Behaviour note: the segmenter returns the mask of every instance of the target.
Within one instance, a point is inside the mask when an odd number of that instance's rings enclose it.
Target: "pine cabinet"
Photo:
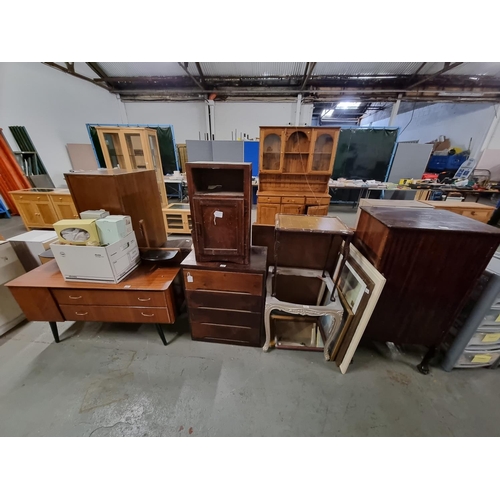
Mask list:
[[[168,203],[158,141],[156,131],[148,128],[118,127],[95,127],[98,135],[98,136],[107,169],[120,168],[128,171],[141,170],[155,170],[157,182],[162,204],[162,207],[166,207]]]
[[[328,182],[331,176],[337,148],[340,128],[314,127],[260,127],[260,155],[257,224],[274,224],[275,213],[327,215],[330,197],[328,193]]]
[[[52,228],[53,224],[59,220],[64,219],[79,218],[79,216],[72,199],[71,195],[68,190],[62,189],[51,190],[49,189],[28,189],[10,192],[25,226],[27,230],[35,229]]]

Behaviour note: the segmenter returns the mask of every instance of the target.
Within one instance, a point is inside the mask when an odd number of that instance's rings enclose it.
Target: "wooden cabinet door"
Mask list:
[[[193,199],[193,204],[195,212],[195,223],[197,254],[204,256],[218,256],[231,257],[244,256],[244,239],[242,233],[242,229],[244,226],[244,201],[242,197],[211,199],[207,197],[195,197]]]
[[[262,224],[275,225],[275,218],[276,214],[280,212],[280,205],[276,204],[258,203],[257,208],[257,223]]]
[[[332,171],[338,143],[339,134],[338,130],[319,129],[313,129],[312,136],[311,153],[309,157],[308,169],[308,173],[313,174],[327,174],[331,175]]]
[[[50,201],[32,201],[29,197],[25,197],[27,200],[16,200],[16,204],[19,210],[20,214],[27,229],[34,228],[39,228],[52,227],[53,223],[57,220]]]
[[[55,195],[51,197],[52,203],[57,219],[57,220],[66,219],[78,219],[79,215],[74,204],[72,200],[71,195]]]
[[[296,214],[294,215],[301,214],[305,214],[305,205],[291,204],[285,204],[281,205],[281,213],[286,214]]]
[[[260,160],[259,171],[264,172],[277,173],[281,173],[283,164],[284,130],[281,128],[266,128],[260,130]]]

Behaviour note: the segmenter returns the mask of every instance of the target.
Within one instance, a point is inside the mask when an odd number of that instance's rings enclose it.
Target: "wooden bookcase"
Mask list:
[[[329,205],[328,182],[332,174],[340,128],[312,127],[260,127],[259,186],[257,212],[257,224],[273,224],[276,213],[319,215],[327,215]]]

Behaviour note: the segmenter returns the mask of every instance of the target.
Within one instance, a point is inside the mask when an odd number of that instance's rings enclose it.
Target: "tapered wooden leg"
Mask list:
[[[50,327],[55,341],[57,343],[61,342],[60,341],[58,333],[57,324],[56,322],[49,322]]]
[[[159,335],[164,345],[167,346],[168,344],[168,343],[164,335],[164,333],[161,325],[159,324],[155,324]]]
[[[422,361],[417,367],[420,373],[427,375],[430,371],[429,366],[430,361],[433,359],[436,353],[437,349],[434,346],[429,348],[429,349],[422,360]]]

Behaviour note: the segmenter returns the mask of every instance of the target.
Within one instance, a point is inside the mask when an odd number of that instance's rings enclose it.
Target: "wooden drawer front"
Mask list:
[[[172,323],[173,321],[167,308],[139,307],[117,306],[70,305],[60,305],[65,320],[74,321],[89,321],[135,323]]]
[[[282,203],[300,204],[304,204],[305,200],[305,198],[303,197],[291,197],[283,196],[282,199]]]
[[[262,295],[262,275],[258,274],[239,273],[215,271],[184,269],[184,282],[186,290],[207,290],[226,291],[247,293],[253,295]]]
[[[218,308],[233,310],[256,312],[262,312],[263,300],[262,296],[252,295],[245,293],[208,291],[199,290],[186,292],[187,303],[189,308],[201,307]]]
[[[220,324],[235,326],[241,326],[249,328],[259,328],[262,320],[262,315],[259,313],[240,311],[236,311],[224,309],[217,309],[198,307],[200,308],[189,308],[189,315],[192,322]]]
[[[11,194],[12,198],[16,201],[22,201],[33,202],[42,201],[49,202],[49,197],[47,194],[37,193],[21,193],[23,194],[17,193],[19,194]]]
[[[80,304],[104,306],[125,306],[148,307],[166,307],[167,304],[164,292],[121,291],[114,291],[75,289],[53,289],[52,291],[58,303],[67,305]]]
[[[306,200],[306,205],[314,205],[329,206],[329,196],[328,198],[320,197],[307,197]]]
[[[276,196],[258,196],[258,201],[262,203],[279,203],[281,202],[281,198]]]
[[[191,333],[192,339],[236,344],[249,345],[258,347],[261,345],[260,338],[260,328],[250,328],[235,326],[230,326],[222,324],[202,323],[191,322]]]
[[[460,212],[460,214],[466,217],[487,223],[491,216],[492,210],[464,210]]]

